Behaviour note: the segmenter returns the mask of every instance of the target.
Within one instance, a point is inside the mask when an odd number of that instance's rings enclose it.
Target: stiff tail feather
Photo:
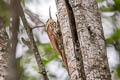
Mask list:
[[[64,63],[65,67],[66,68],[69,75],[70,76],[69,68],[68,65],[67,60],[65,54],[65,52],[63,50],[61,53],[62,59]]]

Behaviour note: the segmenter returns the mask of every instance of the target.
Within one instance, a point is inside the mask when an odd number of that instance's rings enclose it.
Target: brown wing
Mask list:
[[[55,40],[56,40],[53,33],[52,29],[49,27],[47,29],[47,33],[51,43],[54,49],[58,52],[59,52],[58,47]]]
[[[51,27],[49,26],[47,29],[48,36],[53,47],[59,54],[60,52],[60,54],[62,58],[66,68],[69,74],[69,70],[66,57],[65,54],[64,49],[60,49],[59,46],[60,45],[62,45],[62,42],[59,41],[62,41],[59,35],[57,36],[55,36]]]

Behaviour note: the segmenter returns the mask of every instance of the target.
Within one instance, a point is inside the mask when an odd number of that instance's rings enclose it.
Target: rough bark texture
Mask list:
[[[8,44],[8,37],[6,32],[5,31],[5,27],[3,27],[3,23],[1,17],[0,18],[0,80],[6,80],[6,78],[8,74],[7,69],[8,71],[7,59],[8,61],[7,57],[8,59],[8,52],[7,48]]]
[[[63,40],[65,48],[66,56],[67,54],[68,63],[71,75],[71,79],[74,80],[111,80],[110,70],[109,69],[107,57],[105,45],[105,41],[103,33],[103,29],[101,23],[100,15],[99,14],[96,0],[57,0],[57,5],[59,17],[60,25],[61,25],[61,29],[63,36]],[[79,47],[77,47],[79,52],[80,53],[76,53],[76,43],[77,43]],[[84,69],[84,70],[81,71],[81,69]],[[78,66],[79,68],[80,70],[78,70]],[[82,64],[83,61],[83,66]],[[82,57],[81,55],[82,53]],[[80,65],[77,65],[78,64]],[[84,68],[83,67],[84,65]],[[81,75],[78,75],[79,74]]]
[[[95,79],[104,80],[111,80],[110,71],[109,69],[107,57],[105,45],[105,41],[103,33],[103,29],[101,24],[101,20],[98,10],[98,8],[96,0],[70,0],[70,3],[74,13],[76,24],[77,31],[78,33],[79,41],[81,48],[80,47],[81,51],[81,52],[83,56],[83,60],[86,77],[86,80],[97,80]]]
[[[79,48],[78,37],[76,36],[77,32],[74,27],[75,27],[74,19],[72,15],[73,14],[71,10],[70,5],[64,0],[57,0],[57,5],[59,17],[58,20],[59,18],[62,33],[63,37],[63,41],[66,55],[68,63],[69,70],[71,79],[74,80],[85,80],[85,76],[83,66],[82,60],[82,56],[79,50]]]

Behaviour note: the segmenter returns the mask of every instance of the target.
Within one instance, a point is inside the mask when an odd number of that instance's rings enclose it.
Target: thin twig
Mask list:
[[[34,53],[36,60],[40,70],[41,75],[42,73],[43,79],[44,80],[49,80],[44,66],[41,59],[38,49],[36,45],[36,43],[33,36],[32,30],[27,21],[24,14],[22,6],[20,5],[20,1],[19,0],[15,0],[18,7],[18,8],[20,15],[22,21],[28,35],[30,39],[30,43],[32,47],[32,49]]]
[[[30,17],[31,21],[35,23],[35,25],[38,25],[36,26],[41,25],[39,26],[43,25],[46,25],[38,18],[40,17],[36,14],[35,14],[28,9],[24,7],[24,12]],[[46,26],[44,26],[44,27],[45,27]]]
[[[45,25],[41,25],[43,26],[36,26],[32,28],[32,30],[36,28],[45,27]]]
[[[29,49],[33,48],[32,47],[30,43],[30,41],[27,41],[23,38],[21,38],[23,43],[28,46]]]

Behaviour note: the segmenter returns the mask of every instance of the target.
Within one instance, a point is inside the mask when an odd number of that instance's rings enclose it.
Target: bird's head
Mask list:
[[[49,9],[49,14],[50,18],[47,20],[46,25],[46,31],[47,29],[50,24],[54,24],[55,22],[52,18],[50,9],[52,8],[50,6]],[[51,25],[51,27],[52,27],[52,26]]]

